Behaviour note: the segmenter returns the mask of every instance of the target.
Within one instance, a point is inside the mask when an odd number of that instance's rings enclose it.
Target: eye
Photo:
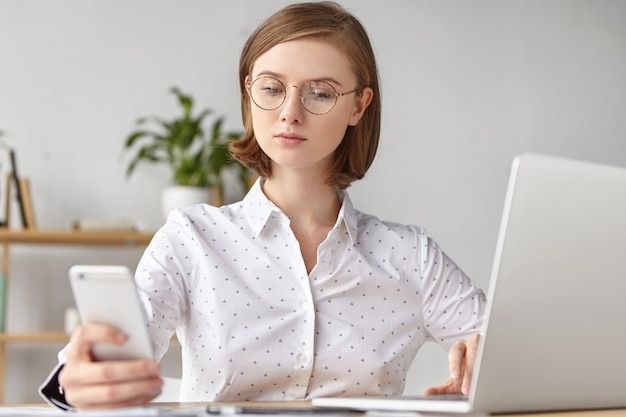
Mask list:
[[[308,93],[318,99],[329,99],[333,96],[327,90],[323,90],[317,89],[319,90],[312,90]]]
[[[257,89],[264,94],[271,95],[280,95],[284,94],[284,88],[282,84],[276,80],[270,79],[259,79],[254,85],[258,84]]]
[[[305,88],[306,95],[314,99],[319,100],[331,100],[335,98],[336,92],[334,88],[329,84],[325,82],[321,81],[311,81]]]

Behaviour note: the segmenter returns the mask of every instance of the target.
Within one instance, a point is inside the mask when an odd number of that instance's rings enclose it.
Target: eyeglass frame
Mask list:
[[[305,110],[310,113],[316,115],[325,115],[334,109],[339,98],[356,92],[359,90],[357,86],[353,90],[346,92],[338,92],[332,84],[323,80],[310,80],[302,84],[301,88],[294,84],[287,86],[280,80],[272,76],[266,75],[262,75],[252,80],[247,80],[245,84],[251,100],[259,109],[266,111],[273,111],[281,107],[285,102],[287,98],[287,89],[294,86],[299,92],[300,103]],[[335,100],[330,109],[322,113],[314,113],[304,105],[305,97],[302,96],[302,87],[303,87],[313,82],[322,82],[330,86],[334,92],[334,96]],[[276,81],[284,87],[283,98],[281,102],[276,107],[269,109],[262,107],[255,101],[251,91],[252,85],[260,79],[271,79]]]

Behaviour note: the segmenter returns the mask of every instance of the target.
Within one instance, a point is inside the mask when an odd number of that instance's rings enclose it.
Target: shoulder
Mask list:
[[[394,221],[384,220],[377,216],[353,210],[352,214],[356,217],[352,220],[354,227],[354,243],[370,251],[377,253],[388,251],[403,260],[410,260],[423,267],[440,249],[437,243],[422,226]]]
[[[346,191],[343,195],[343,204],[341,213],[352,237],[356,242],[363,241],[370,241],[378,239],[392,239],[403,240],[407,242],[415,242],[427,239],[427,233],[425,228],[417,225],[401,223],[396,221],[385,220],[375,215],[363,212],[355,208],[349,195]]]
[[[355,210],[354,212],[357,217],[357,228],[359,236],[369,236],[374,235],[379,236],[381,235],[394,236],[400,239],[408,239],[414,241],[428,238],[427,232],[425,228],[417,225],[403,223],[394,221],[384,220],[374,215],[365,213]]]
[[[205,236],[216,235],[230,229],[242,227],[243,220],[238,213],[237,203],[227,206],[217,207],[206,204],[198,204],[176,209],[170,212],[165,223],[158,231],[155,235],[155,239],[162,239],[166,241],[174,239],[179,241],[196,240],[200,236]]]

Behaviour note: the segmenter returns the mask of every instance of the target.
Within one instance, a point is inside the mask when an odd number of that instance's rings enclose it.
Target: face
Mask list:
[[[358,123],[373,94],[371,89],[367,88],[360,95],[355,92],[338,97],[335,106],[327,113],[320,115],[310,113],[303,106],[300,100],[300,89],[307,83],[314,80],[322,80],[332,85],[337,92],[344,93],[354,90],[356,86],[356,78],[352,72],[347,58],[336,48],[329,43],[318,40],[297,40],[278,44],[259,57],[246,80],[248,84],[260,77],[270,76],[280,81],[286,88],[286,97],[282,105],[273,110],[263,110],[250,101],[254,133],[259,145],[272,161],[272,172],[274,176],[287,169],[307,169],[325,173],[329,168],[333,152],[341,142],[347,127]]]

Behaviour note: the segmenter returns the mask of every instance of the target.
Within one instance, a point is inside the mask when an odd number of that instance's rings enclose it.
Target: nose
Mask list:
[[[282,120],[291,123],[302,123],[304,114],[304,109],[302,105],[301,99],[300,90],[297,86],[293,85],[286,87],[285,92],[286,96],[282,107],[280,116]],[[293,87],[292,91],[289,90]]]

